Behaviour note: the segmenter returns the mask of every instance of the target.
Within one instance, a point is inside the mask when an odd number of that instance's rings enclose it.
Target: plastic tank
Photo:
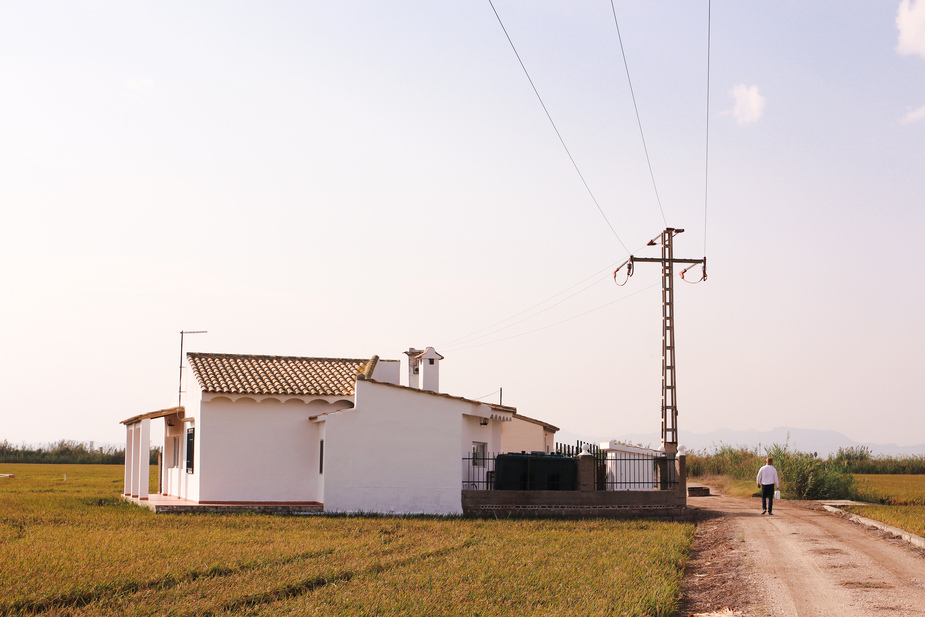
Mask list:
[[[577,460],[566,456],[556,455],[519,453],[521,454],[498,454],[495,461],[494,490],[551,490],[572,491],[577,489]]]

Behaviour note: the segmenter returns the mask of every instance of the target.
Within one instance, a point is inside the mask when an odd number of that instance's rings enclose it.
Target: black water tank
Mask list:
[[[495,463],[494,490],[553,490],[572,491],[577,489],[577,460],[567,456],[540,454],[501,454],[497,455]]]

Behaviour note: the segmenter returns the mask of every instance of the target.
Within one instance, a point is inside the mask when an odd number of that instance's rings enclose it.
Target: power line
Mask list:
[[[463,341],[468,342],[491,335],[535,317],[592,287],[608,277],[599,278],[593,283],[556,303],[545,308],[516,322],[507,325],[502,328],[494,329],[505,323],[535,309],[599,276],[603,273],[609,273],[613,268],[615,264],[611,264],[605,268],[589,276],[564,290],[549,297],[544,300],[495,323],[463,336],[441,344],[440,347],[450,347]],[[484,334],[488,329],[493,331]]]
[[[708,0],[707,59],[706,112],[705,159],[704,209],[704,241],[703,255],[706,255],[707,233],[708,186],[709,154],[710,86],[711,20],[711,0]]]
[[[656,182],[646,142],[639,112],[633,88],[625,52],[619,27],[615,6],[613,0],[611,0],[611,4],[615,27],[618,37],[622,57],[636,116],[642,142],[651,179],[657,202],[663,221],[665,227],[668,227],[667,222],[658,191]]]
[[[657,284],[653,284],[638,291],[600,306],[557,322],[507,337],[481,343],[454,348],[455,351],[473,348],[501,342],[554,327],[605,308],[651,289],[657,286]]]
[[[481,400],[488,397],[498,393],[500,392],[500,389],[499,389],[479,397],[475,397],[471,399],[473,400]]]
[[[628,250],[601,207],[598,201],[594,195],[566,144],[562,136],[527,70],[525,65],[503,23],[492,1],[488,0],[490,5],[530,84],[567,155],[592,200],[613,234],[628,255]]]

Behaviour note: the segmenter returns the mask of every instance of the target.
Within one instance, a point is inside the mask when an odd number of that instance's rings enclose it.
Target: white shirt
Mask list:
[[[760,485],[765,485],[774,484],[776,488],[779,484],[777,470],[771,465],[764,465],[759,471],[757,477],[757,483]]]

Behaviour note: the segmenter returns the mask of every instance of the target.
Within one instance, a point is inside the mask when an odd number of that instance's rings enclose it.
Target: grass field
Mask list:
[[[847,506],[842,509],[864,517],[876,520],[920,536],[925,537],[925,506],[898,506],[873,505],[869,506]]]
[[[925,475],[917,475],[855,474],[858,500],[887,505],[914,505],[925,506]]]
[[[0,614],[113,615],[290,615],[557,615],[596,614],[667,616],[674,610],[694,533],[693,525],[639,521],[536,521],[369,517],[287,517],[255,514],[221,515],[209,514],[157,515],[121,501],[122,466],[64,465],[4,465],[0,473],[16,473],[15,479],[0,478]]]
[[[925,538],[925,475],[915,475],[859,474],[855,476],[859,500],[872,502],[879,505],[863,506],[853,506],[844,508],[853,513],[897,527]]]

